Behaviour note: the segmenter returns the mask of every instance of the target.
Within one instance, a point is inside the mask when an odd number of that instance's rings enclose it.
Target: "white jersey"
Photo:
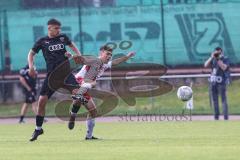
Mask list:
[[[112,67],[112,61],[110,61],[106,64],[103,64],[98,68],[96,72],[91,72],[91,67],[97,67],[93,65],[93,66],[84,65],[81,69],[75,76],[76,79],[81,78],[87,79],[96,80],[103,75],[104,72],[108,69]],[[91,78],[88,77],[90,76]]]

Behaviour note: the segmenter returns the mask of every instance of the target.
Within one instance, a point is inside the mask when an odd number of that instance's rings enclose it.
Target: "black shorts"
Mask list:
[[[50,88],[48,84],[48,80],[49,74],[47,74],[47,76],[44,80],[43,84],[41,88],[40,95],[42,96],[46,96],[47,94],[48,98],[48,99],[52,96],[55,91]]]
[[[25,103],[31,104],[35,102],[36,102],[36,91],[28,91],[25,89],[24,88],[25,99]]]
[[[54,93],[54,92],[61,88],[63,88],[71,91],[72,89],[76,88],[77,85],[78,87],[78,84],[73,74],[69,74],[69,76],[60,78],[62,76],[59,76],[59,77],[52,80],[51,85],[49,85],[49,78],[51,73],[48,73],[46,78],[45,79],[41,88],[40,95],[43,96],[47,95],[48,96],[48,100]],[[49,87],[50,86],[52,87]]]

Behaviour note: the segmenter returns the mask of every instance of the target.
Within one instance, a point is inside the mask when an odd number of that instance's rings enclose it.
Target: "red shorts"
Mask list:
[[[84,82],[84,79],[81,77],[77,77],[79,78],[76,78],[77,83],[81,86]],[[82,95],[88,100],[90,100],[92,98],[87,92]]]

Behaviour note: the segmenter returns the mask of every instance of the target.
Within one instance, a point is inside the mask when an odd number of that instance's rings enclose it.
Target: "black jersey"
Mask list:
[[[70,39],[64,34],[61,34],[56,37],[52,38],[50,38],[47,36],[40,38],[34,45],[32,49],[35,53],[38,53],[40,49],[41,50],[42,50],[47,66],[47,71],[50,72],[60,64],[64,61],[68,59],[65,55],[66,50],[65,46],[68,45],[70,45],[72,43]]]
[[[19,71],[20,75],[24,78],[28,85],[31,87],[32,91],[35,91],[36,90],[36,86],[37,76],[33,78],[34,77],[29,76],[29,69],[28,65],[26,66]],[[37,75],[37,72],[36,73]]]

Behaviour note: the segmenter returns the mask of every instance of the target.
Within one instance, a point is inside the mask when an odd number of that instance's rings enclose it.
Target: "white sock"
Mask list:
[[[70,114],[75,117],[77,116],[77,113],[75,113],[71,111],[70,110]]]
[[[41,130],[42,128],[43,127],[36,126],[35,130],[36,129],[37,130]]]
[[[86,137],[88,138],[92,138],[93,130],[93,129],[95,125],[95,119],[94,118],[90,118],[88,119],[87,119],[86,123],[87,129],[87,133]]]

